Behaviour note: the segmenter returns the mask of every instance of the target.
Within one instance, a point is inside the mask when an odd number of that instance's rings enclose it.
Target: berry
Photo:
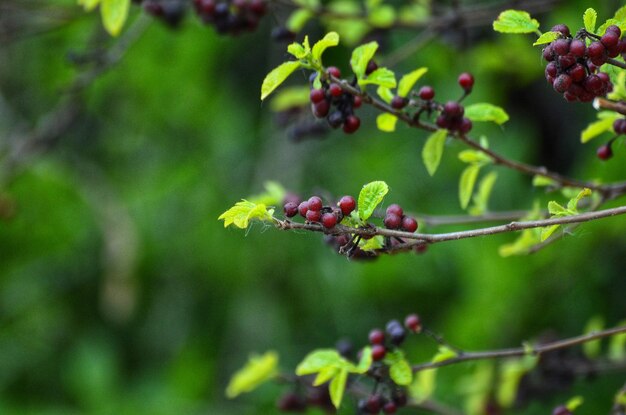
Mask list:
[[[313,104],[313,114],[318,118],[323,118],[327,116],[330,109],[330,105],[328,101],[327,100],[323,100],[315,104]]]
[[[310,101],[315,104],[316,104],[324,100],[325,100],[326,96],[324,90],[322,89],[312,89],[310,93]]]
[[[611,25],[607,27],[605,31],[605,35],[608,32],[614,32],[618,37],[621,36],[621,29],[616,25]]]
[[[418,227],[418,223],[413,217],[405,216],[402,219],[402,221],[401,225],[404,230],[408,232],[414,232],[416,231]]]
[[[362,99],[360,96],[356,95],[354,95],[353,98],[353,108],[357,108],[361,107],[362,103]]]
[[[300,396],[294,393],[288,393],[279,398],[277,404],[277,408],[282,411],[295,412],[302,412],[306,411],[306,401]]]
[[[584,42],[578,39],[571,40],[569,53],[577,57],[583,57],[586,51],[586,46]]]
[[[386,414],[395,414],[397,410],[397,407],[395,403],[393,402],[387,402],[383,407],[383,412]]]
[[[404,323],[406,328],[410,330],[415,333],[417,333],[421,331],[421,321],[420,317],[416,314],[409,314],[405,319]]]
[[[420,88],[419,93],[419,97],[424,100],[428,101],[433,99],[435,95],[435,93],[434,89],[430,86],[424,86]]]
[[[597,149],[597,157],[601,159],[602,160],[607,160],[611,158],[613,154],[612,151],[610,144],[604,144]]]
[[[397,327],[402,328],[402,326],[399,321],[394,319],[394,320],[389,321],[386,326],[386,329],[387,333],[391,333],[392,330]]]
[[[542,55],[545,60],[549,62],[554,60],[554,53],[553,49],[551,45],[547,45],[543,50]]]
[[[356,201],[353,196],[346,195],[348,196],[344,196],[340,199],[339,204],[338,204],[342,212],[345,216],[350,215],[350,214],[356,207]]]
[[[463,73],[459,75],[458,81],[459,85],[467,92],[471,91],[472,88],[474,84],[474,80],[473,76],[469,73]]]
[[[327,73],[332,76],[339,79],[340,77],[341,79],[341,73],[340,69],[334,66],[332,66],[327,68]]]
[[[439,115],[436,120],[436,125],[441,128],[448,128],[450,123],[447,117],[443,115]]]
[[[284,205],[284,209],[285,216],[290,217],[290,218],[296,216],[298,213],[298,206],[299,205],[294,202],[289,202]]]
[[[299,213],[301,216],[306,218],[306,215],[308,211],[308,202],[306,201],[304,201],[299,204],[298,209]]]
[[[358,130],[360,126],[360,120],[357,116],[353,115],[349,115],[345,120],[343,128],[343,131],[348,134],[351,134]]]
[[[386,350],[384,346],[380,344],[376,344],[372,346],[371,352],[372,358],[374,361],[378,361],[382,360],[385,356],[386,354]]]
[[[567,55],[569,53],[570,45],[570,41],[566,39],[557,39],[559,40],[555,40],[552,44],[552,48],[554,52],[558,55],[563,56]]]
[[[342,95],[343,93],[343,91],[340,85],[336,83],[331,83],[328,89],[328,90],[331,96],[336,97],[338,97]]]
[[[444,106],[444,112],[447,116],[451,117],[455,117],[462,116],[464,111],[463,112],[463,108],[458,102],[452,101],[448,101]]]
[[[385,227],[389,229],[397,229],[401,226],[402,222],[401,216],[392,213],[390,214],[388,213],[385,217],[383,222],[384,222]]]
[[[615,133],[619,135],[622,134],[626,134],[626,119],[622,118],[614,121],[613,125],[613,129]]]
[[[263,0],[251,0],[249,5],[250,9],[254,14],[258,16],[262,16],[266,14],[267,10],[267,3]]]
[[[458,129],[460,133],[465,134],[469,132],[472,128],[473,125],[471,119],[467,118],[464,117],[461,121],[461,122]]]
[[[367,65],[365,72],[365,75],[368,75],[378,69],[378,65],[377,64],[374,60],[370,60]]]
[[[379,329],[375,329],[371,330],[368,337],[369,339],[370,344],[375,345],[379,344],[380,345],[384,344],[385,336],[383,331]]]
[[[318,222],[322,219],[321,218],[322,215],[320,211],[312,210],[308,210],[306,213],[306,220],[310,222]]]
[[[335,347],[339,354],[344,357],[346,358],[350,358],[353,353],[353,346],[352,344],[349,340],[345,339],[341,339],[336,343]]]
[[[327,213],[322,214],[321,219],[322,224],[325,228],[329,229],[334,227],[337,223],[337,218],[334,213],[329,212],[325,212]]]
[[[404,342],[406,335],[406,333],[405,329],[401,326],[394,326],[390,332],[391,342],[393,344],[397,346],[398,346]]]
[[[317,196],[312,196],[308,201],[308,209],[314,211],[319,211],[323,208],[323,203],[321,199]]]
[[[553,410],[552,415],[570,415],[572,414],[566,406],[562,405],[560,405]]]
[[[381,409],[382,397],[379,395],[371,395],[367,400],[365,408],[368,412],[369,413],[373,414],[377,414],[380,410]]]
[[[586,71],[583,65],[579,63],[575,64],[575,65],[568,69],[567,74],[572,78],[572,82],[579,82],[586,78]]]
[[[401,389],[397,389],[393,391],[392,398],[393,402],[399,407],[401,407],[406,406],[408,399],[407,395],[405,391]]]
[[[583,83],[583,87],[589,92],[596,94],[602,91],[603,87],[604,87],[604,83],[601,78],[596,75],[590,75],[585,79]]]
[[[394,214],[401,217],[404,215],[403,209],[397,204],[391,204],[386,210],[386,214]]]
[[[553,86],[556,92],[563,93],[568,90],[572,83],[572,78],[569,76],[565,74],[560,74],[554,81]]]
[[[601,38],[601,42],[607,49],[615,47],[619,42],[619,35],[616,33],[612,31],[607,31]]]
[[[399,96],[395,95],[397,96],[394,96],[391,102],[391,107],[398,110],[404,108],[408,103],[408,99],[404,97]]]
[[[591,58],[599,58],[605,55],[606,51],[606,50],[605,46],[601,43],[597,41],[595,41],[590,44],[587,49],[587,53],[590,59]]]
[[[558,63],[563,70],[568,68],[575,64],[576,62],[576,58],[572,55],[558,56]]]
[[[342,112],[337,110],[338,111],[334,111],[328,116],[327,121],[330,126],[335,129],[340,127],[343,123],[344,121],[344,117]]]
[[[570,35],[570,30],[568,26],[564,24],[559,24],[552,27],[551,31],[558,32],[559,32],[565,37],[571,36]]]
[[[551,62],[546,65],[545,71],[545,75],[548,76],[553,77],[553,78],[557,76],[558,70],[556,63],[552,62]]]

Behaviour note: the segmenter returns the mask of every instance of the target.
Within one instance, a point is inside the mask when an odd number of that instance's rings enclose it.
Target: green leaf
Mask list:
[[[555,32],[551,31],[549,32],[543,33],[533,44],[533,46],[541,45],[550,43],[562,36],[560,32]]]
[[[505,110],[497,106],[487,103],[478,103],[470,105],[465,108],[465,116],[474,122],[485,122],[490,121],[495,123],[501,125],[508,121],[509,117]]]
[[[278,354],[273,351],[267,351],[263,356],[252,355],[245,366],[233,375],[226,389],[226,396],[231,399],[243,393],[252,391],[262,384],[271,379],[275,376],[278,363]]]
[[[299,376],[316,373],[328,367],[343,367],[347,361],[342,357],[339,354],[335,349],[317,349],[308,354],[296,368],[295,374]]]
[[[308,9],[301,8],[294,10],[285,23],[285,27],[292,32],[297,33],[301,31],[309,20],[314,16],[312,12]]]
[[[315,43],[312,49],[312,56],[315,61],[321,63],[321,58],[324,51],[329,47],[333,47],[339,45],[339,35],[335,32],[330,32],[324,36],[324,38]]]
[[[357,79],[362,79],[365,75],[366,68],[369,62],[373,57],[375,53],[379,46],[377,42],[370,42],[354,49],[351,56],[350,63],[353,71],[357,77]]]
[[[343,398],[344,393],[348,375],[348,371],[345,369],[341,369],[338,374],[334,377],[329,386],[329,391],[332,402],[335,408],[339,409]]]
[[[437,369],[426,369],[418,372],[414,378],[414,382],[410,385],[409,392],[412,400],[418,403],[421,403],[429,399],[433,394],[435,392],[436,386]]]
[[[620,362],[626,360],[626,333],[621,333],[611,337],[609,341],[608,350],[608,358],[615,362]],[[618,326],[626,326],[626,321],[622,321]]]
[[[429,69],[425,67],[421,67],[409,73],[404,75],[400,80],[398,84],[397,95],[402,97],[406,97],[409,93],[415,84]]]
[[[461,208],[465,209],[468,205],[472,195],[474,186],[479,172],[481,167],[481,164],[471,164],[465,168],[461,175],[459,185],[459,197]]]
[[[518,393],[520,382],[525,374],[534,368],[538,362],[538,358],[535,356],[527,356],[523,358],[508,360],[503,362],[500,369],[499,382],[497,389],[497,395],[498,403],[504,408],[510,408],[514,403]]]
[[[389,104],[392,100],[394,96],[393,92],[388,88],[387,87],[379,86],[377,89],[377,93],[382,100]]]
[[[545,227],[541,228],[540,242],[542,242],[549,238],[560,226],[561,225],[552,225]]]
[[[427,139],[422,151],[422,159],[430,176],[434,175],[440,163],[443,153],[446,139],[448,131],[444,129],[439,129],[430,135]]]
[[[78,4],[82,6],[86,11],[90,11],[94,9],[100,4],[101,0],[78,0]]]
[[[481,151],[473,150],[464,150],[458,153],[458,157],[462,162],[469,163],[483,164],[483,165],[491,163],[492,159]]]
[[[584,403],[584,399],[580,396],[575,396],[568,400],[568,401],[565,406],[571,412],[573,412]]]
[[[515,255],[524,255],[529,253],[531,247],[535,245],[540,242],[540,234],[533,229],[526,229],[521,232],[519,237],[513,242],[508,244],[504,244],[499,247],[498,252],[501,257],[507,257]]]
[[[369,12],[368,17],[368,23],[372,26],[376,28],[388,28],[392,26],[395,22],[396,14],[395,10],[392,6],[388,5],[381,5],[374,8]]]
[[[478,190],[474,195],[472,199],[473,201],[473,205],[470,209],[470,215],[480,215],[486,212],[489,198],[494,185],[497,178],[497,173],[492,171],[485,176],[479,183]]]
[[[296,42],[293,42],[288,46],[287,51],[293,56],[298,59],[302,59],[306,58],[308,54],[305,49],[302,45]]]
[[[613,19],[609,19],[604,23],[596,30],[596,34],[601,35],[605,34],[606,28],[611,25],[615,25],[619,27],[623,33],[626,29],[626,21],[622,20]]]
[[[588,8],[584,13],[583,16],[583,20],[585,28],[588,32],[593,33],[595,32],[597,16],[597,12],[592,8]]]
[[[397,116],[387,113],[382,113],[377,116],[376,120],[377,128],[382,131],[387,132],[392,132],[396,130]]]
[[[586,143],[592,139],[600,135],[605,132],[609,132],[612,131],[613,122],[617,117],[617,113],[615,118],[609,118],[596,121],[588,125],[586,129],[582,131],[581,136],[581,142]]]
[[[537,175],[536,174],[533,178],[532,185],[536,187],[538,187],[557,186],[558,184],[556,181],[548,177]]]
[[[383,248],[384,246],[384,239],[381,235],[377,235],[367,240],[361,239],[359,246],[362,250],[367,251],[372,251]]]
[[[269,95],[282,83],[296,70],[301,66],[300,61],[289,61],[283,63],[277,67],[272,70],[265,78],[262,85],[261,92],[261,100],[263,100]]]
[[[598,339],[583,343],[582,347],[584,353],[587,358],[592,359],[596,358],[600,355],[601,349],[601,341],[602,340]],[[587,334],[595,332],[600,331],[604,328],[604,319],[600,316],[594,316],[587,323],[585,328],[584,333]]]
[[[360,220],[366,221],[373,213],[375,209],[382,201],[385,195],[387,194],[389,189],[387,184],[383,181],[374,181],[363,186],[358,197],[358,212]]]
[[[120,33],[123,26],[127,19],[130,4],[130,0],[101,0],[101,13],[104,27],[111,36],[116,36]]]
[[[569,214],[566,208],[565,208],[558,203],[554,201],[550,201],[548,204],[548,210],[551,215],[556,216],[566,216]]]
[[[248,199],[249,202],[256,204],[273,205],[277,205],[281,204],[287,193],[286,189],[279,183],[274,181],[268,181],[264,183],[265,192],[253,196]]]
[[[310,96],[310,88],[307,86],[292,86],[284,89],[277,93],[272,99],[270,103],[270,109],[275,112],[285,111],[291,109],[309,105],[310,101],[309,94]]]
[[[626,6],[622,6],[622,7],[618,9],[615,13],[614,18],[615,19],[619,21],[626,21]]]
[[[432,363],[436,363],[452,359],[458,357],[458,354],[453,350],[446,346],[439,346],[438,352],[435,355],[432,360]]]
[[[398,385],[402,386],[406,386],[411,384],[413,377],[412,370],[410,365],[406,359],[402,359],[393,363],[390,367],[389,371],[391,379]]]
[[[371,353],[371,346],[367,346],[362,349],[361,354],[361,358],[356,368],[355,369],[354,373],[362,374],[367,372],[371,366],[373,361]]]
[[[247,228],[251,219],[258,219],[264,221],[272,221],[274,209],[269,209],[263,204],[256,204],[243,199],[242,201],[238,202],[231,208],[218,217],[218,220],[224,220],[224,227],[227,227],[233,224],[237,227],[243,229]]]
[[[394,72],[388,69],[383,67],[384,68],[379,68],[374,71],[365,78],[358,80],[359,85],[373,84],[389,88],[396,88],[396,81]]]
[[[496,32],[517,34],[538,32],[539,26],[539,22],[531,17],[527,12],[515,10],[507,10],[502,12],[501,12],[496,21],[493,22],[493,28]]]
[[[320,7],[320,3],[319,0],[294,0],[295,4],[308,9],[313,10],[314,10]]]
[[[328,366],[321,369],[313,382],[313,386],[318,386],[329,381],[338,374],[340,369],[336,367],[332,366]]]
[[[568,202],[568,207],[567,205],[568,210],[574,214],[578,213],[578,204],[581,199],[586,197],[591,196],[592,192],[590,189],[586,188],[582,189],[577,195]]]

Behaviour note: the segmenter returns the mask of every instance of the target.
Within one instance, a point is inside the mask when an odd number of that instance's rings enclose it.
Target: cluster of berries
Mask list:
[[[430,86],[422,86],[417,94],[422,101],[421,107],[429,113],[435,110],[441,112],[436,119],[436,123],[438,127],[443,128],[463,134],[467,134],[472,128],[472,123],[470,119],[464,116],[464,108],[459,101],[449,101],[442,105],[433,101],[435,94],[435,90]],[[474,77],[469,73],[460,73],[458,79],[458,83],[464,91],[462,99],[472,91],[474,83]],[[403,107],[402,102],[398,97],[394,97],[390,105],[397,110]]]
[[[324,206],[321,198],[317,196],[311,196],[308,200],[298,203],[294,200],[286,202],[283,208],[285,216],[290,218],[299,214],[309,222],[317,223],[321,223],[324,227],[328,229],[332,228],[343,219],[343,217],[349,215],[356,208],[356,200],[351,196],[345,196],[340,199],[337,207]]]
[[[361,97],[344,92],[342,87],[338,83],[326,80],[321,80],[321,89],[312,88],[310,93],[311,109],[316,118],[325,118],[330,126],[335,129],[343,126],[343,131],[348,134],[356,132],[360,126],[360,118],[354,115],[354,109],[358,108],[362,105]],[[337,79],[341,79],[341,71],[336,67],[328,67],[327,74]],[[311,78],[311,84],[315,81],[318,73],[314,73]]]
[[[221,0],[194,0],[195,10],[205,24],[213,25],[218,34],[224,34],[237,35],[245,31],[254,31],[257,27],[261,18],[266,14],[268,9],[266,0],[233,0],[229,1]]]
[[[575,38],[571,37],[569,28],[563,24],[552,27],[552,31],[560,32],[562,37],[552,42],[543,49],[543,57],[548,63],[545,69],[545,75],[547,80],[558,93],[562,93],[567,102],[590,102],[596,97],[606,95],[613,87],[608,74],[597,69],[609,59],[618,56],[626,45],[625,41],[620,41],[621,31],[616,25],[607,26],[606,32],[602,37],[598,37],[582,30]],[[598,38],[587,45],[585,39],[589,38]]]
[[[405,328],[414,333],[419,333],[422,329],[421,320],[417,314],[411,314],[406,317],[404,322],[405,327],[397,320],[392,320],[387,323],[386,328],[386,332],[389,336],[390,344],[396,347],[400,346],[404,341],[407,335]],[[380,329],[373,329],[369,334],[369,341],[372,346],[371,352],[373,361],[381,361],[385,357],[387,350],[385,343],[386,338],[385,333]]]
[[[597,157],[602,160],[606,160],[610,159],[613,155],[612,147],[611,146],[617,137],[615,137],[609,141],[601,146],[597,150]],[[615,120],[613,124],[613,130],[618,136],[626,134],[626,118],[621,118]]]
[[[187,7],[186,6],[186,2],[181,0],[139,0],[135,3],[141,3],[146,13],[161,20],[170,27],[177,27],[185,16]]]
[[[309,407],[316,407],[328,413],[334,413],[336,412],[331,400],[328,388],[326,385],[316,387],[307,387],[306,393],[289,392],[281,396],[276,403],[278,409],[283,412],[294,412],[298,413],[302,412],[306,412]]]
[[[359,414],[377,414],[381,411],[385,414],[395,414],[398,408],[406,406],[408,398],[405,392],[399,388],[391,392],[389,397],[387,398],[381,394],[374,394],[365,399],[361,399],[358,404]]]
[[[415,232],[418,227],[418,223],[415,218],[410,216],[404,215],[403,209],[397,204],[392,204],[386,209],[386,213],[383,222],[386,228],[391,229],[400,229],[404,230],[408,232]]]

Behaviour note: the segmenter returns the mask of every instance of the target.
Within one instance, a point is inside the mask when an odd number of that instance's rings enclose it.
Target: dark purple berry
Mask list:
[[[545,60],[549,62],[553,61],[554,59],[554,53],[553,49],[551,45],[547,45],[543,50],[542,55]]]
[[[330,126],[335,129],[340,127],[343,123],[344,121],[344,117],[342,112],[338,110],[334,111],[328,116],[327,121]]]
[[[570,53],[576,57],[583,57],[586,51],[586,46],[584,42],[578,39],[575,39],[571,41],[570,46],[570,50],[569,48]]]
[[[461,121],[460,126],[459,124],[458,130],[461,134],[465,134],[469,132],[472,128],[473,125],[471,119],[467,118],[464,117]]]
[[[401,225],[402,221],[401,216],[399,216],[395,214],[390,214],[388,213],[385,217],[383,222],[384,222],[385,227],[389,229],[398,229]]]
[[[362,99],[360,96],[356,95],[354,95],[353,98],[353,108],[357,108],[361,107],[362,103]]]
[[[403,209],[397,204],[392,204],[386,208],[386,214],[394,214],[400,217],[402,217],[404,214]]]
[[[554,41],[551,45],[552,46],[552,50],[558,55],[563,56],[568,54],[569,53],[570,45],[570,40],[566,39],[559,39]]]
[[[321,218],[322,215],[320,211],[312,210],[308,210],[306,213],[306,217],[307,221],[312,222],[318,222],[322,219]]]
[[[289,412],[302,412],[306,411],[306,402],[304,398],[294,393],[288,393],[279,398],[277,404],[277,408],[282,411]]]
[[[369,397],[367,400],[365,409],[371,414],[378,414],[381,408],[382,399],[381,395],[376,394]]]
[[[444,106],[444,112],[447,116],[452,117],[457,117],[462,116],[463,112],[463,108],[458,102],[454,101],[448,101]]]
[[[590,59],[591,58],[599,58],[605,55],[606,51],[606,49],[604,45],[598,41],[595,41],[590,44],[587,49],[587,53]]]
[[[345,119],[343,127],[343,131],[348,134],[351,134],[358,130],[360,126],[360,120],[357,116],[353,115],[349,115]]]
[[[310,101],[315,104],[316,104],[326,99],[325,91],[322,89],[312,89],[310,93]]]
[[[553,84],[555,91],[562,93],[566,92],[568,90],[572,83],[572,78],[569,76],[565,74],[560,74],[555,80]]]
[[[387,333],[391,333],[395,328],[402,328],[402,327],[401,323],[397,320],[393,319],[395,320],[391,320],[387,323],[386,328]]]
[[[284,210],[285,216],[290,217],[290,218],[296,216],[298,213],[298,206],[299,205],[294,202],[289,202],[284,205]]]
[[[572,55],[558,56],[558,65],[559,63],[561,69],[564,70],[570,67],[576,63],[576,58]]]
[[[599,93],[602,89],[604,85],[604,83],[600,77],[596,75],[589,75],[583,82],[583,87],[589,92],[595,94]]]
[[[397,407],[395,403],[391,401],[386,403],[385,404],[383,407],[383,412],[386,414],[395,414],[397,410]]]
[[[386,349],[383,345],[379,344],[375,344],[374,346],[373,344],[371,351],[372,359],[375,361],[379,361],[383,359],[385,357],[386,353]]]
[[[552,27],[551,31],[555,32],[559,32],[565,37],[571,36],[570,35],[570,30],[568,26],[564,24],[559,24]]]
[[[327,73],[332,76],[338,79],[341,78],[341,73],[340,69],[334,66],[332,66],[327,68]]]
[[[433,99],[435,95],[435,93],[434,89],[430,86],[424,86],[420,88],[419,93],[419,97],[424,100],[428,101]]]
[[[342,197],[339,202],[339,206],[343,214],[346,216],[350,215],[350,214],[356,207],[356,200],[351,196],[347,195]]]
[[[308,211],[308,202],[306,201],[304,201],[299,204],[298,209],[300,215],[305,218]]]
[[[467,92],[471,91],[472,88],[474,84],[474,80],[473,76],[469,73],[466,72],[459,75],[458,80],[459,85]]]
[[[370,60],[367,65],[365,72],[365,75],[368,75],[375,71],[378,67],[377,63],[373,60]]]
[[[410,330],[415,333],[417,333],[421,331],[421,321],[420,317],[416,314],[409,314],[405,319],[404,323],[406,328]]]
[[[342,95],[343,94],[343,90],[340,85],[336,83],[331,83],[328,89],[328,90],[331,96],[336,97],[338,97]]]
[[[626,119],[622,118],[618,119],[616,119],[613,124],[613,129],[615,133],[619,135],[624,134],[626,134]]]
[[[597,149],[597,157],[601,159],[602,160],[607,160],[611,158],[613,154],[612,151],[611,146],[608,144],[604,144]]]
[[[315,211],[319,211],[323,208],[323,203],[321,199],[317,196],[313,196],[308,199],[307,204],[308,202],[308,210]]]
[[[395,345],[396,346],[400,346],[403,342],[404,341],[406,336],[406,332],[404,328],[401,326],[397,326],[392,329],[390,333],[391,343]]]
[[[619,42],[619,35],[616,33],[612,31],[607,31],[601,38],[601,43],[608,49],[616,46]]]
[[[418,226],[418,222],[412,217],[408,216],[404,216],[402,219],[402,225],[401,225],[404,230],[408,232],[414,232],[417,230]]]
[[[256,15],[258,16],[262,16],[266,14],[267,10],[267,4],[265,0],[251,0],[250,3],[249,7],[252,12]]]
[[[441,128],[448,128],[450,124],[448,118],[444,115],[439,115],[436,120],[436,125]]]
[[[556,63],[552,62],[551,62],[547,64],[545,70],[545,75],[548,76],[555,78],[557,76],[558,70]]]
[[[582,64],[578,63],[568,69],[567,74],[572,78],[572,82],[579,82],[585,79],[586,75],[587,75],[585,67]]]
[[[399,96],[395,95],[397,96],[394,96],[391,102],[391,107],[398,110],[404,108],[408,103],[408,99],[404,97]]]
[[[313,114],[318,118],[323,118],[327,116],[330,109],[330,105],[328,101],[327,100],[323,100],[315,104],[313,104]]]

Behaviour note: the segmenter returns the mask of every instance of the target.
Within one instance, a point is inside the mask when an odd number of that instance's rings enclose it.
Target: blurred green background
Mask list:
[[[285,44],[271,42],[269,34],[275,19],[270,15],[255,34],[221,38],[190,14],[178,31],[154,21],[118,64],[83,91],[78,121],[47,151],[24,160],[3,179],[0,196],[4,219],[0,220],[0,414],[271,414],[283,387],[271,384],[231,402],[223,394],[230,375],[255,351],[278,350],[283,370],[290,372],[310,349],[333,346],[339,338],[350,338],[358,348],[366,343],[368,330],[417,311],[426,325],[463,349],[511,348],[550,330],[560,337],[580,335],[591,316],[601,316],[609,327],[625,318],[624,221],[620,217],[587,224],[530,257],[499,258],[498,247],[515,239],[512,234],[433,245],[424,255],[403,254],[365,263],[345,260],[324,244],[319,234],[281,232],[256,225],[247,232],[224,228],[217,216],[241,198],[263,191],[263,182],[273,179],[305,197],[320,191],[336,195],[356,194],[365,182],[384,179],[391,188],[385,204],[396,202],[418,214],[460,214],[456,186],[463,165],[456,157],[460,144],[448,145],[440,171],[431,179],[419,159],[425,133],[400,127],[393,136],[376,131],[373,112],[362,108],[363,128],[351,137],[335,131],[325,139],[294,143],[274,121],[268,105],[258,100],[263,76],[285,58]],[[540,56],[528,37],[496,35],[487,26],[463,33],[451,29],[392,69],[403,72],[425,65],[430,69],[423,82],[433,84],[440,100],[455,99],[461,93],[455,81],[460,71],[473,71],[477,81],[469,103],[487,101],[507,108],[512,120],[502,128],[477,124],[474,135],[488,135],[492,148],[517,159],[548,166],[576,177],[618,180],[624,176],[624,147],[620,142],[613,160],[604,164],[595,158],[595,143],[581,145],[578,132],[596,116],[589,106],[567,104],[545,84]],[[60,1],[7,1],[2,7],[3,40],[0,44],[0,150],[5,170],[14,134],[23,140],[31,126],[58,104],[64,90],[83,69],[69,58],[93,52],[93,32],[101,26],[97,13],[85,14],[72,0]],[[553,406],[580,392],[587,400],[580,413],[606,413],[625,376],[618,372],[588,381],[506,413],[547,415]],[[532,188],[530,178],[496,167],[499,174],[490,206],[491,210],[530,209],[533,200],[560,198]],[[538,16],[544,28],[561,21],[578,28],[585,7],[594,6],[602,19],[610,16],[620,2],[566,1],[549,14]],[[440,370],[437,398],[461,409],[469,396],[457,382],[476,368],[470,364]],[[436,349],[432,343],[420,338],[406,342],[411,360],[428,359]],[[384,35],[388,52],[407,43],[415,34],[402,30]],[[330,50],[326,61],[347,71],[350,49]],[[315,39],[324,31],[313,23],[305,30]],[[307,75],[293,76],[292,84],[305,84]],[[462,228],[442,227],[427,231],[440,232]],[[131,21],[142,13],[134,6]]]

